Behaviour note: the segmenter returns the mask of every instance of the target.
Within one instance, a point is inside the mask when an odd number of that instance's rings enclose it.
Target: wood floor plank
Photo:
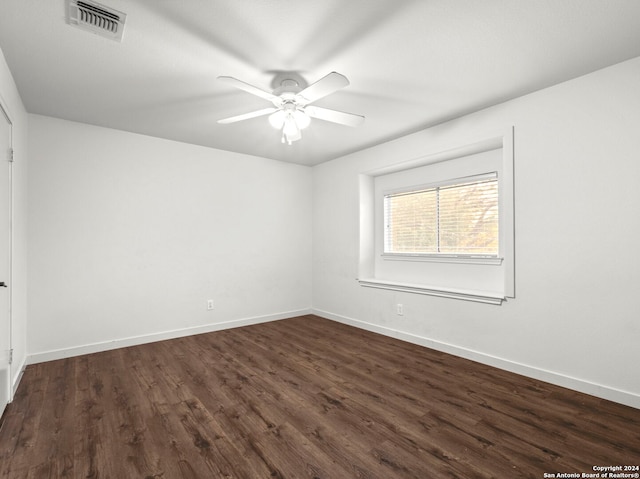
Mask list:
[[[28,366],[13,403],[7,408],[0,427],[0,478],[163,478],[167,479],[226,478],[338,478],[397,479],[412,478],[542,478],[544,473],[590,473],[594,465],[640,464],[640,410],[620,405],[411,344],[313,316],[289,319]]]
[[[28,394],[17,396],[23,399],[23,404],[17,408],[23,411],[23,417],[18,430],[10,431],[10,435],[14,435],[13,450],[0,449],[0,457],[3,468],[8,470],[8,477],[27,477],[28,472],[33,463],[30,459],[33,455],[34,448],[39,436],[39,426],[45,410],[47,390],[49,380],[44,367],[35,367],[32,374],[28,380]],[[15,401],[7,407],[5,413],[10,417]],[[1,433],[9,432],[4,427]]]

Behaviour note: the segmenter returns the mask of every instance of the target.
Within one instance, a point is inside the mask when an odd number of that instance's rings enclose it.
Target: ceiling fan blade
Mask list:
[[[344,76],[336,72],[332,72],[327,75],[303,90],[296,95],[300,99],[302,104],[309,104],[334,92],[349,85],[349,80]]]
[[[269,107],[271,108],[267,108],[251,112],[235,116],[216,121],[221,124],[227,124],[249,119],[257,117],[262,116],[276,112],[278,109],[274,107]]]
[[[364,116],[314,106],[307,106],[304,110],[306,114],[314,118],[315,118],[348,126],[355,127],[360,125],[364,122],[365,118]]]
[[[218,76],[217,79],[234,87],[252,94],[267,100],[272,101],[279,98],[278,97],[269,92],[266,91],[230,76]]]

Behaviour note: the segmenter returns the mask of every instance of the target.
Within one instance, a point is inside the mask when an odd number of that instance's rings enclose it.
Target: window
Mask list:
[[[438,185],[433,185],[410,190],[384,194],[384,254],[492,257],[498,257],[499,242],[498,178],[495,173],[486,175],[464,178]]]
[[[452,147],[434,149],[423,156],[388,164],[360,174],[359,179],[360,203],[360,230],[358,280],[363,287],[497,304],[515,296],[514,169],[513,128],[509,127],[501,132]]]

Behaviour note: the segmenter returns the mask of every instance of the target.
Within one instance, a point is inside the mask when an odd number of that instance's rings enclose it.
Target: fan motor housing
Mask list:
[[[278,72],[272,81],[271,86],[273,89],[273,94],[280,96],[283,92],[298,93],[307,87],[308,85],[307,81],[299,74],[295,72]]]

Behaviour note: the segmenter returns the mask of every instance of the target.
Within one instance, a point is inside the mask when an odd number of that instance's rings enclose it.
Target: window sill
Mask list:
[[[367,278],[363,279],[357,279],[361,286],[366,287],[382,289],[434,296],[455,299],[478,302],[489,304],[500,305],[506,299],[504,294],[493,292],[462,290],[435,287],[424,285],[402,283],[390,280],[384,280],[372,278]]]
[[[488,257],[468,255],[435,255],[413,254],[401,254],[403,253],[392,254],[386,253],[381,255],[384,261],[418,261],[423,262],[446,263],[471,264],[488,265],[494,265],[498,266],[502,264],[504,258],[496,257]]]

